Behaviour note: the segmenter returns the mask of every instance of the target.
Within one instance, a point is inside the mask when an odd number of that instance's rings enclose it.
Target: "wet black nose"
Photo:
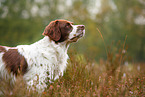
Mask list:
[[[83,30],[85,29],[85,26],[84,25],[80,25],[79,24],[78,29]]]

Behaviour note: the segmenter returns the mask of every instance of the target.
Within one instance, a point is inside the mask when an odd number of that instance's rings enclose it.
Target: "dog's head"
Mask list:
[[[49,36],[51,40],[55,41],[56,43],[61,42],[67,41],[68,42],[75,42],[83,36],[84,36],[85,32],[85,26],[83,25],[73,25],[73,23],[69,21],[63,20],[57,20],[50,22],[50,24],[48,26],[47,25],[43,33],[43,35],[48,36]]]

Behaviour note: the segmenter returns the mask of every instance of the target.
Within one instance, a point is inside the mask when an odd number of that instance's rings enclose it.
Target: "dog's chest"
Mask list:
[[[28,71],[24,76],[26,80],[30,80],[37,75],[39,75],[40,79],[45,79],[47,75],[50,79],[56,79],[61,75],[63,75],[63,71],[65,70],[67,62],[68,57],[67,53],[67,49],[66,51],[63,47],[56,46],[58,47],[53,47],[50,45],[45,47],[41,46],[43,47],[41,48],[37,45],[34,45],[30,46],[19,46],[18,49],[20,52],[26,59],[28,63]],[[48,74],[49,72],[49,76]]]

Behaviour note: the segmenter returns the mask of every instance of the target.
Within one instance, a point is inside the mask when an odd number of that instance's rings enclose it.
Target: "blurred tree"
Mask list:
[[[116,1],[118,0],[60,0],[18,0],[20,1],[14,0],[1,0],[0,3],[0,45],[16,46],[18,44],[27,44],[37,41],[44,36],[41,35],[46,25],[51,21],[57,19],[67,19],[75,23],[80,24],[84,24],[86,27],[86,32],[85,39],[80,40],[77,44],[71,46],[72,49],[76,49],[79,53],[84,53],[88,56],[94,59],[106,58],[106,54],[103,41],[97,30],[98,27],[103,35],[106,45],[107,46],[112,44],[112,41],[114,41],[114,45],[111,46],[114,50],[118,41],[124,42],[125,36],[128,35],[127,41],[126,41],[129,47],[128,52],[130,56],[137,60],[145,60],[145,43],[144,45],[145,37],[144,31],[145,27],[145,23],[143,21],[145,16],[144,12],[145,6],[145,2],[142,0],[133,0],[129,1],[123,0]]]

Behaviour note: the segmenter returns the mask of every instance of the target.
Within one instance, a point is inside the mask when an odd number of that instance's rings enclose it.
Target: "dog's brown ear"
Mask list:
[[[56,21],[49,22],[51,23],[47,26],[46,27],[42,35],[47,36],[51,37],[49,38],[57,42],[58,41],[60,40],[61,36],[61,34],[59,26],[59,21],[56,20]]]

